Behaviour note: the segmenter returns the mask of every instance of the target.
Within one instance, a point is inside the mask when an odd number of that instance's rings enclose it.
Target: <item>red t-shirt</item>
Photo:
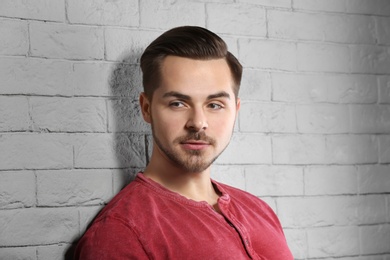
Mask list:
[[[222,214],[217,213],[207,202],[197,202],[170,191],[142,174],[138,174],[135,180],[118,193],[97,217],[78,243],[75,254],[75,259],[90,260],[108,259],[112,260],[135,259],[225,259],[266,259],[285,260],[294,259],[288,247],[278,218],[267,204],[251,194],[223,184],[212,182],[222,195],[217,202]]]

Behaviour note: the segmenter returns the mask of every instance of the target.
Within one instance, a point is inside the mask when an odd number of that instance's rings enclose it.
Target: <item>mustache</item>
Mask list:
[[[212,145],[216,143],[215,139],[208,136],[203,132],[191,132],[186,135],[178,138],[176,140],[177,143],[183,143],[192,140],[201,141],[206,142]]]

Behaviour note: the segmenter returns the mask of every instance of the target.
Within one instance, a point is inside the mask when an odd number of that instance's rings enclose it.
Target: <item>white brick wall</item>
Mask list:
[[[221,35],[245,66],[241,92],[242,106],[231,144],[213,168],[213,176],[223,182],[246,190],[264,199],[279,215],[290,246],[296,259],[384,260],[390,257],[390,0],[180,0],[176,1],[156,0],[81,1],[73,0],[2,0],[0,7],[0,259],[29,259],[36,260],[71,259],[72,246],[96,214],[147,162],[151,147],[150,128],[141,119],[137,99],[142,86],[137,64],[143,48],[164,30],[185,24],[205,26]]]

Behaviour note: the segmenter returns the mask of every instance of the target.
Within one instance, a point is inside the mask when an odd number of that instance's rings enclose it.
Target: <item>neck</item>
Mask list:
[[[196,201],[206,201],[212,206],[216,205],[219,196],[212,185],[210,177],[210,167],[203,171],[199,172],[187,172],[169,160],[160,156],[153,156],[154,152],[150,161],[144,172],[144,176],[145,176],[160,184],[166,188],[187,198]]]

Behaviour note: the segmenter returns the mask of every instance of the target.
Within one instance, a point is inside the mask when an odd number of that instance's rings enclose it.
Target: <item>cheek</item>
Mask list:
[[[174,116],[165,114],[163,113],[155,113],[153,117],[153,126],[156,133],[155,134],[162,137],[162,135],[164,139],[171,139],[170,137],[174,138],[177,134],[183,127],[180,119]]]
[[[222,117],[224,116],[220,116],[215,118],[214,119],[211,125],[209,121],[209,128],[210,126],[213,130],[212,131],[217,133],[218,135],[225,136],[230,136],[234,127],[235,118],[234,116]]]
[[[235,110],[229,110],[222,114],[218,116],[217,115],[217,120],[218,120],[222,121],[220,123],[227,125],[233,125],[236,118],[236,114]]]

